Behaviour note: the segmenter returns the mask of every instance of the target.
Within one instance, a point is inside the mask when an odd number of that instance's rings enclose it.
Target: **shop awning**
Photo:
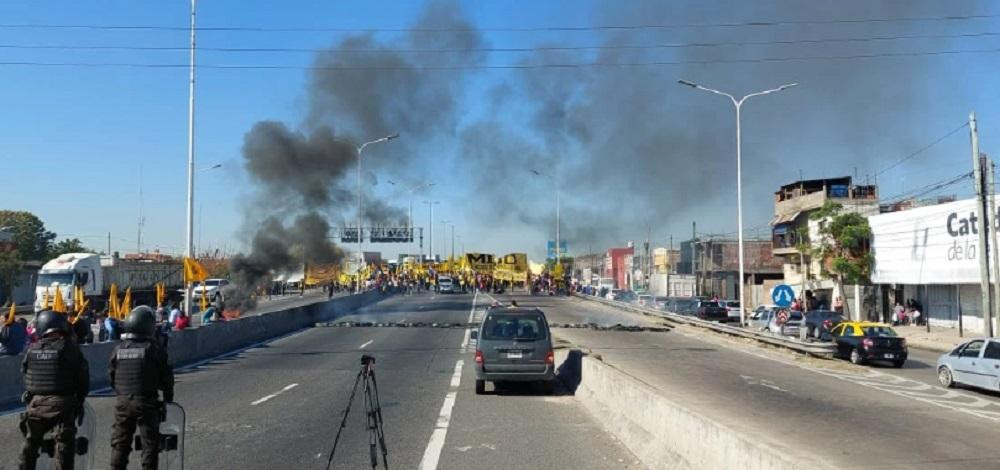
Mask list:
[[[778,215],[773,218],[769,224],[773,226],[786,223],[792,222],[798,218],[801,212],[794,212],[794,213],[782,215]]]

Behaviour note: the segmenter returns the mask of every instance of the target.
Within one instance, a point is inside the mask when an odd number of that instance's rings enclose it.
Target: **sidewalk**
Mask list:
[[[899,335],[905,338],[909,347],[941,352],[950,352],[956,345],[970,339],[984,336],[980,333],[965,330],[964,335],[960,338],[958,328],[939,327],[931,326],[929,333],[926,326],[900,326],[893,327]]]

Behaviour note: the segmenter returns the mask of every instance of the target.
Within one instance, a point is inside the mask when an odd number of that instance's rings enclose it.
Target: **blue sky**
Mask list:
[[[140,185],[145,219],[143,248],[177,253],[183,250],[188,97],[186,68],[0,66],[0,160],[8,171],[3,208],[33,211],[60,237],[78,237],[92,247],[104,248],[109,231],[113,251],[135,251]],[[753,74],[769,64],[706,64],[663,73],[741,92],[797,80],[821,69],[829,79],[819,87],[815,81],[746,106],[744,137],[747,227],[765,227],[777,184],[797,179],[800,169],[807,178],[875,172],[959,126],[973,108],[978,112],[984,152],[990,152],[999,129],[996,53],[863,60],[868,78],[849,71],[859,60],[783,62],[772,79]],[[307,76],[305,70],[198,70],[196,134],[197,168],[223,163],[223,168],[198,172],[196,213],[203,213],[196,237],[204,248],[241,249],[246,239],[239,202],[254,189],[241,167],[240,150],[244,134],[259,120],[280,120],[294,127],[304,122]],[[434,219],[453,219],[468,251],[527,251],[538,258],[551,235],[551,224],[484,223],[482,208],[467,202],[478,193],[450,163],[463,157],[453,135],[441,134],[421,149],[421,155],[393,156],[391,143],[371,158],[417,158],[403,176],[385,168],[375,192],[405,209],[408,200],[384,180],[436,181],[432,193],[416,197],[442,200]],[[408,27],[424,8],[424,2],[283,2],[210,0],[199,4],[198,26],[330,27],[352,29]],[[747,15],[718,18],[710,6],[669,16],[670,7],[652,8],[662,17],[636,18],[615,10],[615,2],[466,2],[463,14],[479,28],[586,25],[633,22],[662,23],[775,19],[780,1]],[[0,24],[187,26],[187,2],[4,2],[0,3]],[[186,47],[188,32],[1,27],[1,45],[96,45]],[[964,130],[879,177],[882,195],[894,195],[951,176],[969,166],[968,133]],[[663,95],[679,101],[678,108],[663,110],[661,126],[699,125],[701,139],[730,145],[733,133],[731,108],[723,100],[663,81]],[[677,218],[647,223],[659,246],[672,233],[679,239],[690,232],[690,220],[700,216],[699,229],[717,233],[734,232],[734,185],[726,168],[705,191],[725,194],[704,207],[688,201],[663,201],[676,206]],[[186,64],[187,51],[119,51],[47,50],[0,47],[0,62]],[[324,48],[352,33],[203,32],[197,37],[200,47]],[[490,118],[492,97],[512,73],[504,70],[487,70],[474,74],[462,92],[462,125]],[[483,31],[490,47],[593,44],[608,40],[602,31],[519,33]],[[587,206],[632,206],[627,188],[597,188],[575,187],[571,176],[563,183],[568,214],[585,214]],[[306,66],[313,61],[310,53],[230,53],[202,51],[199,64],[273,64]],[[926,2],[922,11],[871,9],[862,1],[841,12],[834,2],[822,2],[832,11],[807,13],[816,18],[951,14],[955,11]],[[554,208],[544,184],[530,179],[511,188],[525,192],[531,219],[550,219]],[[886,46],[885,51],[996,48],[997,39],[987,37]],[[524,115],[536,104],[516,91],[500,119],[516,131],[526,126]],[[590,241],[596,250],[645,236],[647,228],[636,225]],[[996,18],[948,26],[947,33],[1000,31]],[[821,119],[830,110],[866,123],[860,128],[836,129]],[[911,71],[927,75],[899,95],[893,93]],[[873,35],[860,27],[826,31],[828,37]],[[691,37],[647,37],[637,34],[632,43],[687,40]],[[567,147],[577,163],[595,156],[579,145]],[[425,225],[426,205],[414,204],[416,224]],[[990,10],[988,2],[964,5],[960,12]],[[488,63],[512,63],[518,56],[494,54]],[[784,38],[810,37],[807,29],[782,31]],[[760,52],[726,50],[722,57],[747,57]],[[568,72],[553,80],[571,87],[575,76]],[[621,211],[605,211],[593,224],[617,224],[604,216]],[[571,240],[571,252],[582,250],[585,239]],[[968,195],[967,185],[949,189],[951,194]],[[378,33],[375,38],[389,40],[399,33]],[[812,54],[805,47],[782,54]],[[621,201],[607,201],[607,194],[624,195]],[[607,165],[600,160],[582,166]]]

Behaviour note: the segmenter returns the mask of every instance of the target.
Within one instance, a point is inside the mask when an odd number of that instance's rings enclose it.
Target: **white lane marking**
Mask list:
[[[860,386],[892,394],[900,397],[907,398],[957,412],[972,415],[1000,423],[1000,402],[985,399],[970,393],[954,391],[873,369],[858,371],[835,370],[816,365],[807,365],[791,359],[782,358],[744,349],[728,347],[733,351],[799,368],[818,374],[837,379]],[[693,338],[700,338],[687,332],[681,335]]]
[[[463,352],[467,352],[467,348],[469,344],[471,338],[471,334],[472,328],[466,329],[461,347]],[[468,323],[472,323],[475,315],[476,303],[478,298],[479,292],[477,291],[474,295],[468,321]]]
[[[359,349],[363,349],[369,345],[373,343],[373,340],[370,340],[368,341],[360,346],[359,345]]]
[[[789,391],[778,386],[774,382],[764,379],[757,379],[751,376],[743,375],[741,373],[740,377],[749,385],[757,385],[772,389],[777,391],[784,392],[789,392]]]
[[[422,458],[419,466],[419,470],[436,470],[445,442],[452,412],[460,385],[462,369],[464,365],[464,359],[458,359],[450,383],[449,390],[445,398],[436,424]],[[469,342],[471,329],[466,329],[462,345],[462,352],[465,353]],[[470,313],[470,323],[475,311],[478,295],[478,291],[474,296]]]
[[[461,377],[462,368],[465,360],[459,359],[456,364],[455,370],[452,378],[449,391],[446,396],[443,404],[434,430],[433,431],[427,447],[423,455],[419,468],[421,470],[436,470],[445,441],[453,407],[456,400]]]
[[[298,386],[300,384],[294,383],[284,387],[284,388],[279,391],[261,398],[251,403],[251,405],[258,405],[278,396],[281,394]]]

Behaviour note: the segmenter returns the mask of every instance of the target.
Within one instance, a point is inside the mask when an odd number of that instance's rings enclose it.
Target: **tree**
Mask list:
[[[52,242],[56,238],[55,234],[45,229],[44,225],[40,219],[30,212],[20,211],[0,210],[0,227],[7,227],[13,234],[15,249],[21,260],[27,260],[46,261]]]
[[[51,245],[47,259],[51,259],[67,253],[87,253],[92,251],[89,248],[85,247],[79,239],[75,238],[68,238]]]
[[[842,294],[844,284],[870,284],[870,275],[873,258],[869,248],[872,232],[866,217],[855,212],[843,212],[840,204],[828,200],[821,208],[810,215],[811,219],[819,221],[819,239],[812,249],[813,255],[818,256],[824,274],[833,276],[837,281]]]
[[[6,251],[0,251],[0,299],[12,299],[13,289],[21,271],[21,261],[16,250],[8,250]]]

